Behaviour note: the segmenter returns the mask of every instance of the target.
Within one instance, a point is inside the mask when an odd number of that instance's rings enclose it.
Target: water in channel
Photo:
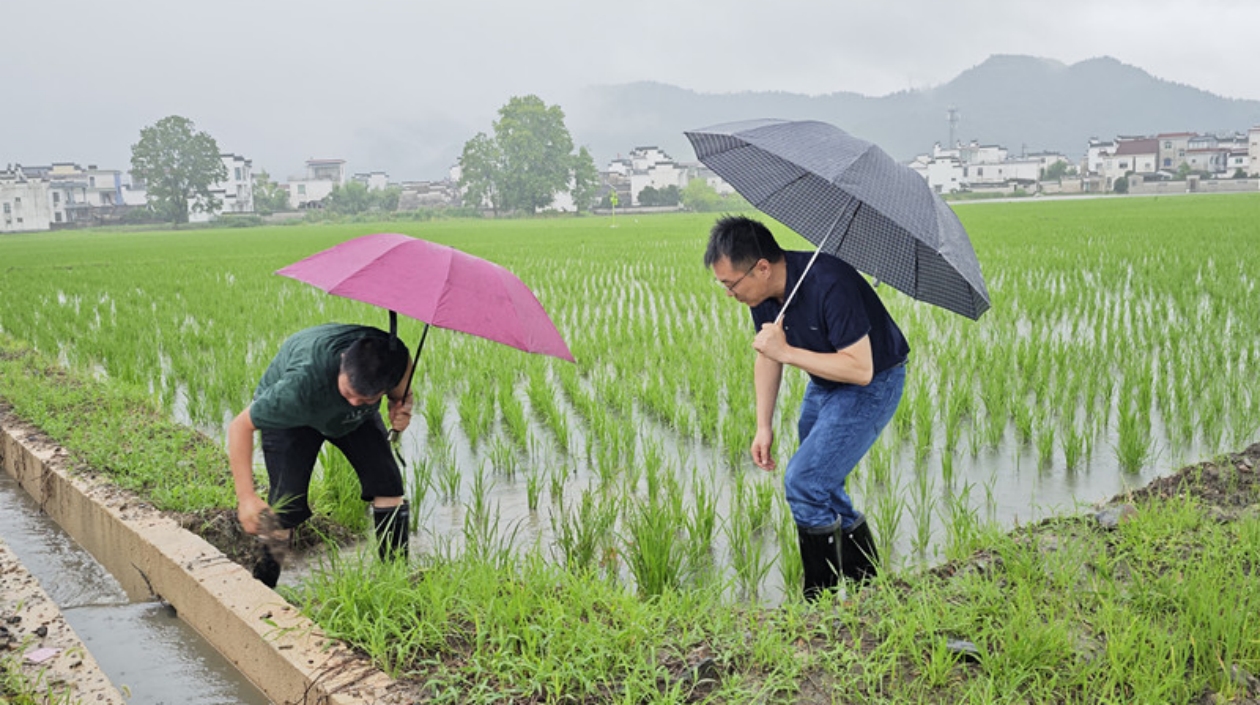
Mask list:
[[[267,705],[270,701],[185,622],[179,619],[171,607],[158,601],[131,603],[114,577],[48,517],[11,477],[0,471],[0,536],[38,581],[113,684],[135,705]]]

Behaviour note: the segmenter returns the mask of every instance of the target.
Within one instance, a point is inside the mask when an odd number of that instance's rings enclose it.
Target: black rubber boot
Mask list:
[[[402,504],[396,507],[381,508],[373,507],[374,526],[379,558],[383,561],[400,559],[405,561],[408,557],[409,549],[410,514],[408,501],[404,500]]]
[[[268,547],[264,545],[262,548],[262,555],[253,568],[252,574],[254,578],[271,588],[277,587],[279,577],[281,572],[281,565],[274,557]]]
[[[804,574],[803,587],[804,598],[808,601],[815,601],[824,591],[835,589],[838,584],[840,571],[840,559],[836,543],[836,531],[830,527],[821,529],[808,529],[798,525],[798,537]]]
[[[847,579],[862,585],[877,575],[878,555],[874,537],[864,516],[847,529],[837,529],[836,538],[840,545],[840,553],[843,576]]]

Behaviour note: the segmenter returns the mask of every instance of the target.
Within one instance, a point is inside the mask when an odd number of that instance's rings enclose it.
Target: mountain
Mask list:
[[[638,146],[658,146],[682,162],[695,159],[683,131],[719,123],[755,118],[818,119],[880,145],[896,159],[904,161],[930,151],[935,142],[949,142],[948,108],[955,108],[959,116],[954,135],[957,140],[1003,145],[1016,155],[1022,151],[1057,151],[1075,159],[1084,155],[1089,138],[1168,132],[1233,133],[1260,124],[1260,101],[1224,98],[1192,87],[1159,79],[1107,56],[1070,64],[1028,56],[996,55],[938,87],[870,97],[848,92],[813,96],[778,92],[749,92],[733,94],[706,94],[659,83],[635,83],[584,88],[573,104],[563,106],[575,143],[589,146],[599,165]]]

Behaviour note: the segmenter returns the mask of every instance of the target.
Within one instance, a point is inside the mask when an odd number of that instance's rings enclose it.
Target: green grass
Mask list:
[[[23,666],[22,656],[27,646],[14,644],[11,649],[0,655],[0,705],[79,705],[83,700],[74,697],[75,691],[73,684],[50,681],[47,669],[42,667],[37,670]]]
[[[1082,519],[1053,520],[1006,535],[986,532],[978,552],[925,574],[880,579],[857,599],[812,608],[795,601],[773,611],[733,607],[709,590],[664,590],[642,599],[589,570],[568,571],[536,554],[518,562],[473,561],[433,555],[412,566],[380,565],[368,558],[328,565],[290,597],[332,634],[361,646],[391,674],[414,683],[432,702],[555,701],[684,702],[699,696],[706,702],[829,702],[832,696],[847,702],[1193,702],[1204,693],[1238,694],[1231,667],[1260,673],[1260,643],[1255,640],[1260,600],[1253,562],[1236,546],[1260,539],[1260,515],[1219,524],[1198,501],[1178,497],[1141,502],[1135,519],[1110,532]],[[689,665],[713,657],[720,681],[697,686],[679,679]],[[973,663],[945,649],[951,639],[971,640],[982,655]]]
[[[204,509],[234,506],[235,498],[222,449],[207,437],[173,421],[148,397],[117,385],[100,384],[66,372],[42,355],[5,335],[0,333],[0,398],[12,406],[14,413],[45,431],[71,452],[78,465],[102,473],[116,483],[151,500],[160,509],[189,512]]]

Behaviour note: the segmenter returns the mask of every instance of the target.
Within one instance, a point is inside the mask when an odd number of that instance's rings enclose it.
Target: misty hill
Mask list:
[[[637,146],[659,146],[678,160],[691,161],[695,156],[682,131],[718,123],[755,118],[815,119],[829,122],[859,137],[876,143],[902,162],[929,151],[935,142],[948,143],[947,108],[957,108],[960,118],[954,133],[957,140],[1003,145],[1013,152],[1057,150],[1074,159],[1083,155],[1089,138],[1167,132],[1233,133],[1260,124],[1260,101],[1223,98],[1199,89],[1158,79],[1142,70],[1107,57],[1087,60],[1068,66],[1061,62],[1025,56],[994,56],[942,86],[875,97],[846,92],[815,96],[776,92],[750,92],[735,94],[704,94],[656,82],[591,87],[581,91],[576,102],[563,106],[576,143],[589,146],[601,167],[612,158]]]

